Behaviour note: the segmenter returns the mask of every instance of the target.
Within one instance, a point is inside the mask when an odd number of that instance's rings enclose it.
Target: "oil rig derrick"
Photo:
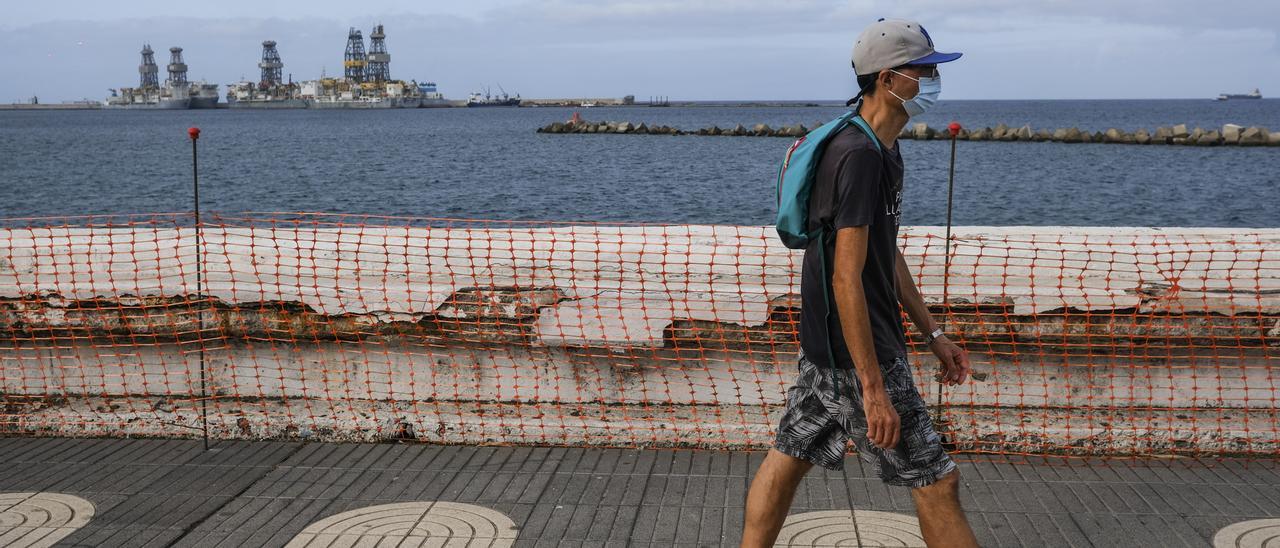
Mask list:
[[[281,85],[282,81],[282,72],[283,64],[276,47],[277,43],[272,40],[267,40],[262,43],[263,48],[262,55],[262,59],[258,65],[261,70],[261,75],[259,86],[263,88],[269,88]]]
[[[370,47],[367,59],[366,80],[379,83],[390,81],[389,65],[390,59],[386,46],[384,29],[382,24],[377,24],[370,35]]]
[[[142,61],[138,69],[140,77],[140,82],[139,87],[142,89],[154,89],[159,87],[158,74],[158,67],[154,58],[154,53],[149,44],[145,44],[141,51]]]
[[[357,83],[361,83],[365,81],[365,71],[367,62],[363,39],[361,32],[353,27],[350,29],[344,59],[344,74],[347,79]]]
[[[170,47],[171,58],[170,62],[167,66],[168,77],[166,83],[170,85],[182,85],[187,84],[187,65],[184,63],[182,53],[183,49],[180,47]]]

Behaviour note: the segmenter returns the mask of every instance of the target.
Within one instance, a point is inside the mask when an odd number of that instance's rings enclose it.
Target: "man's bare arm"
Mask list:
[[[895,276],[899,301],[910,318],[920,332],[925,334],[932,333],[938,326],[928,309],[911,275],[903,254],[895,248],[896,261]]]
[[[864,411],[868,422],[868,439],[881,448],[894,448],[899,442],[899,418],[889,399],[878,364],[862,280],[862,273],[865,263],[869,230],[867,225],[840,229],[836,236],[832,278],[833,294],[841,325],[841,333],[848,348],[862,386]]]
[[[895,275],[899,301],[917,328],[924,334],[932,333],[938,327],[914,282],[901,250],[895,250],[896,258]],[[934,340],[929,346],[931,351],[937,356],[942,366],[941,380],[953,385],[964,383],[971,372],[971,367],[967,353],[944,335]]]

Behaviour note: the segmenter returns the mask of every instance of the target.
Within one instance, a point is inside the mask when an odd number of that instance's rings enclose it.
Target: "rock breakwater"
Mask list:
[[[1001,124],[997,126],[960,130],[954,138],[966,141],[1087,143],[1146,145],[1156,144],[1194,146],[1280,146],[1280,132],[1272,132],[1265,128],[1227,124],[1218,129],[1190,128],[1185,124],[1159,127],[1151,131],[1144,129],[1129,131],[1114,128],[1092,132],[1078,128],[1034,129],[1028,125],[1014,128]],[[576,119],[565,122],[555,122],[539,128],[538,133],[561,134],[666,135],[728,136],[749,137],[784,137],[799,138],[822,123],[803,124],[799,123],[775,127],[760,123],[749,126],[738,124],[732,127],[713,126],[689,130],[663,125],[653,125],[623,121],[590,121]],[[933,128],[921,122],[905,127],[898,138],[912,140],[947,140],[952,137],[946,128]]]

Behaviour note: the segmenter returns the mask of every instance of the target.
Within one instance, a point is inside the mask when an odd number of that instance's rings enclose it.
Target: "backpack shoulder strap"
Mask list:
[[[851,122],[859,128],[871,141],[875,146],[877,152],[883,153],[882,145],[878,137],[865,120],[859,115],[852,117]]]

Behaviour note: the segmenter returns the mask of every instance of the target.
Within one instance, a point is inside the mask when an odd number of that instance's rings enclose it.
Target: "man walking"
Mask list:
[[[897,245],[904,167],[896,139],[909,120],[935,104],[941,85],[937,65],[960,58],[960,53],[937,53],[927,32],[917,22],[881,19],[862,32],[853,48],[852,61],[859,87],[859,112],[873,136],[851,124],[829,139],[821,156],[809,205],[810,229],[823,228],[835,237],[815,239],[805,251],[802,270],[799,376],[789,391],[774,446],[760,467],[748,493],[742,547],[773,546],[799,482],[814,464],[833,470],[841,470],[848,440],[852,439],[859,453],[888,485],[910,487],[924,538],[929,546],[977,546],[959,502],[959,474],[952,459],[944,452],[924,402],[914,386],[900,314],[904,308],[941,363],[943,381],[953,385],[965,382],[970,369],[966,353],[943,334],[922,300]]]

